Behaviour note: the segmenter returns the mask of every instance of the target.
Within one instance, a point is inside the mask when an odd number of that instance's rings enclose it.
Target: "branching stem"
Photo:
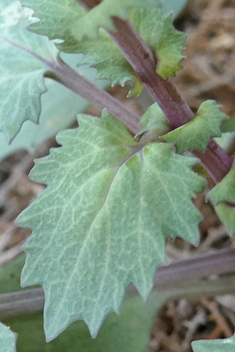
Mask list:
[[[119,47],[130,64],[138,75],[140,79],[146,86],[148,90],[164,112],[173,129],[174,129],[190,121],[194,116],[192,111],[184,100],[180,96],[169,79],[165,80],[156,73],[156,67],[157,61],[150,49],[130,22],[117,17],[112,17],[117,31],[108,32]],[[231,168],[232,160],[228,154],[212,139],[209,143],[205,153],[195,152],[194,153],[200,160],[215,182],[221,181]]]

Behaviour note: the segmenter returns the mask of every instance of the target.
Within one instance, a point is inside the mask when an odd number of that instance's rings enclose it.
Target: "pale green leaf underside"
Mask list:
[[[235,336],[232,337],[218,340],[214,340],[210,341],[206,340],[195,341],[192,343],[193,351],[196,352],[231,352],[235,351]]]
[[[176,146],[178,153],[182,153],[187,150],[195,150],[204,151],[211,137],[218,137],[221,135],[220,126],[222,120],[226,119],[227,116],[219,109],[219,105],[212,100],[207,101],[202,103],[198,110],[197,114],[191,121],[161,137],[161,139],[165,140],[172,143]]]
[[[162,293],[153,292],[145,304],[139,296],[128,296],[124,301],[119,316],[114,313],[108,316],[103,325],[97,338],[92,340],[85,324],[80,321],[75,323],[64,332],[56,339],[49,343],[45,343],[45,336],[43,330],[42,314],[37,314],[15,317],[6,321],[5,324],[18,334],[17,345],[18,351],[29,352],[103,352],[107,351],[118,352],[143,352],[146,348],[150,336],[150,332],[158,311],[164,302],[166,298]],[[17,259],[17,260],[3,268],[0,272],[0,293],[5,293],[22,290],[20,287],[20,275],[24,262],[24,255]]]
[[[36,35],[27,31],[17,22],[15,25],[2,22],[7,19],[3,17],[0,25],[4,26],[1,31],[0,36],[0,125],[0,129],[5,135],[8,140],[12,140],[19,131],[24,121],[29,120],[38,123],[41,108],[40,103],[40,95],[46,91],[43,79],[44,74],[47,69],[47,61],[51,61],[56,58],[57,52],[53,44],[48,42],[47,38]]]
[[[4,325],[0,322],[0,348],[1,352],[16,352],[16,334],[11,331],[8,327]]]
[[[156,71],[164,78],[170,76],[174,76],[176,71],[182,68],[179,63],[182,58],[182,51],[184,47],[185,35],[175,30],[172,25],[170,16],[163,15],[159,9],[152,9],[144,8],[129,11],[128,19],[129,19],[155,54],[157,61]],[[86,63],[97,68],[98,72],[97,77],[110,79],[113,85],[119,84],[124,85],[128,80],[132,81],[134,86],[132,94],[140,94],[143,86],[136,75],[134,71],[112,39],[104,30],[100,30],[100,38],[95,40],[86,38],[81,42],[79,42],[79,34],[77,37],[78,42],[73,45],[64,43],[58,46],[62,51],[71,52],[78,52],[84,54],[84,58],[81,62]],[[75,36],[79,31],[73,34]]]
[[[231,169],[228,174],[224,177],[222,181],[217,184],[208,194],[208,196],[216,206],[215,207],[217,213],[221,220],[226,226],[228,230],[231,235],[235,234],[235,207],[231,206],[222,202],[226,201],[235,204],[235,162],[233,162]]]
[[[31,174],[33,180],[48,184],[47,188],[30,207],[23,212],[19,218],[20,226],[33,228],[33,234],[24,247],[26,254],[26,263],[22,276],[22,285],[43,284],[46,300],[44,317],[47,340],[53,339],[75,320],[82,319],[86,322],[93,336],[95,336],[105,316],[112,311],[118,311],[126,288],[130,282],[134,283],[144,299],[148,296],[156,267],[165,260],[165,237],[180,236],[195,244],[198,242],[198,223],[201,219],[201,215],[192,204],[191,199],[197,191],[203,191],[205,184],[204,180],[192,172],[190,166],[195,164],[195,159],[183,157],[173,153],[169,144],[148,144],[143,150],[128,133],[121,122],[114,120],[106,111],[101,119],[80,115],[79,120],[80,127],[76,130],[61,132],[58,137],[61,148],[53,150],[49,156],[38,161]]]

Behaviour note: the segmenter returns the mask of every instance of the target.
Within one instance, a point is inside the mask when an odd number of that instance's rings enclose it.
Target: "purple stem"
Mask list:
[[[48,63],[48,67],[52,70],[52,77],[49,72],[49,77],[54,79],[85,99],[95,107],[100,110],[107,108],[110,113],[119,120],[122,121],[132,134],[136,134],[141,128],[141,125],[139,123],[139,116],[137,115],[118,100],[104,90],[99,88],[65,63],[60,59],[57,63]]]
[[[148,90],[164,112],[173,129],[174,129],[190,121],[195,116],[189,106],[179,95],[169,79],[165,80],[156,73],[156,69],[157,61],[151,50],[143,40],[139,34],[135,29],[130,22],[117,17],[113,17],[113,20],[116,30],[115,32],[109,32],[110,35],[119,47],[130,64],[138,75],[140,79],[146,86]],[[213,140],[211,140],[208,145],[207,149],[204,153],[194,152],[194,155],[200,159],[202,164],[214,180],[216,182],[221,181],[231,168],[232,160],[228,154]]]
[[[228,293],[229,285],[228,285],[221,290],[221,285],[219,280],[213,281],[214,285],[212,290],[210,291],[210,285],[205,281],[196,281],[212,275],[227,274],[235,274],[235,248],[229,248],[207,253],[202,255],[187,259],[175,261],[167,265],[163,265],[158,268],[154,280],[154,289],[166,295],[166,298],[185,297],[191,296],[196,297],[200,295],[206,294],[208,290],[208,286],[211,294],[217,294]],[[39,288],[3,294],[0,295],[0,321],[11,317],[23,314],[28,314],[42,310],[44,305],[44,293],[42,288]],[[136,292],[136,289],[130,285],[126,291],[130,293]],[[229,284],[229,280],[233,280],[234,275],[227,279]],[[191,291],[190,295],[186,295],[188,291]],[[234,283],[232,289],[234,292]]]

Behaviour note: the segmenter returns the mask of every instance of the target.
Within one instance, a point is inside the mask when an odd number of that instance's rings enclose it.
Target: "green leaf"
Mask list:
[[[8,140],[12,140],[19,131],[24,121],[29,120],[38,123],[41,108],[40,103],[40,95],[46,91],[43,79],[44,74],[48,69],[48,62],[54,61],[57,55],[57,51],[52,43],[49,43],[45,37],[41,37],[27,31],[22,26],[19,19],[14,25],[9,16],[3,16],[6,10],[3,6],[5,2],[1,6],[1,14],[0,25],[2,29],[0,36],[0,88],[1,92],[0,99],[0,130],[2,130]]]
[[[158,74],[164,78],[170,77],[174,77],[176,71],[182,69],[182,67],[179,62],[185,57],[182,54],[186,37],[184,33],[179,32],[172,26],[171,15],[163,15],[159,9],[138,9],[130,11],[128,18],[141,35],[144,40],[149,46],[151,48],[157,59],[157,65],[156,70]]]
[[[112,311],[118,311],[126,288],[132,281],[144,299],[148,297],[156,267],[165,260],[165,237],[180,236],[195,244],[198,242],[198,223],[201,219],[201,215],[196,209],[191,201],[197,191],[202,191],[205,186],[205,180],[194,174],[190,168],[197,160],[172,153],[170,145],[164,143],[141,146],[130,136],[121,122],[114,119],[105,111],[101,119],[79,115],[79,129],[61,132],[58,136],[58,141],[63,147],[53,150],[49,156],[38,161],[31,174],[32,180],[48,184],[47,189],[41,193],[36,201],[19,216],[19,225],[33,228],[33,234],[24,247],[27,255],[26,263],[22,275],[22,286],[41,284],[45,291],[46,300],[44,316],[46,337],[49,342],[75,320],[83,319],[89,327],[92,337],[96,335],[105,315]]]
[[[41,313],[28,316],[15,318],[7,322],[13,330],[17,332],[19,336],[17,342],[18,351],[27,352],[95,352],[102,352],[106,351],[119,352],[144,352],[150,339],[150,333],[155,319],[159,310],[164,302],[164,297],[158,295],[154,292],[145,304],[140,297],[133,296],[125,299],[120,314],[113,313],[107,317],[96,339],[92,339],[84,322],[79,321],[73,324],[56,339],[46,344],[43,329],[43,321]]]
[[[193,351],[196,352],[233,352],[235,349],[235,335],[232,337],[223,339],[211,340],[212,341],[204,340],[196,341],[192,342]]]
[[[26,121],[23,125],[20,131],[10,145],[9,145],[1,132],[0,137],[0,160],[2,159],[16,150],[22,149],[30,151],[33,151],[39,144],[48,139],[55,136],[60,131],[67,128],[76,120],[77,114],[83,112],[88,107],[89,103],[67,88],[50,79],[45,79],[45,84],[47,88],[47,92],[41,96],[41,103],[42,107],[41,109],[39,125],[36,125],[30,121]],[[94,69],[84,66],[76,68],[76,64],[79,59],[79,55],[64,54],[62,58],[66,63],[75,68],[84,76],[98,86],[103,88],[107,85],[107,81],[95,79],[96,73]]]
[[[220,219],[225,225],[230,235],[235,235],[235,208],[228,205],[224,203],[220,203],[216,206],[215,207],[216,213],[217,213]]]
[[[153,8],[159,6],[159,0],[145,0],[144,2],[141,0],[104,0],[98,5],[89,11],[86,10],[74,0],[42,0],[39,2],[36,0],[22,0],[23,4],[35,10],[34,16],[40,18],[40,21],[30,26],[32,30],[39,34],[47,35],[51,39],[61,39],[67,43],[67,45],[73,45],[77,41],[74,39],[81,40],[85,36],[97,38],[99,26],[111,30],[114,28],[111,16],[117,16],[126,17],[129,10],[133,8],[148,7]]]
[[[174,76],[176,71],[182,68],[179,62],[183,57],[181,53],[184,47],[185,35],[175,30],[172,25],[170,16],[162,15],[160,9],[152,9],[144,8],[129,11],[128,19],[129,19],[155,54],[158,60],[156,70],[163,78],[170,76]],[[132,94],[140,94],[143,85],[139,80],[134,71],[114,42],[104,30],[100,30],[100,36],[98,40],[86,38],[81,42],[74,43],[73,45],[65,43],[59,45],[60,50],[68,52],[78,53],[83,53],[84,57],[81,63],[85,63],[90,65],[96,67],[98,71],[97,78],[106,78],[111,80],[113,86],[119,84],[123,85],[129,80],[133,82],[133,89]]]
[[[221,203],[225,201],[235,204],[235,161],[234,161],[230,171],[223,179],[223,180],[216,185],[208,194],[208,196],[216,206],[215,208],[217,213],[221,220],[227,227],[230,234],[235,234],[235,207],[228,204]]]
[[[6,324],[18,333],[17,345],[18,351],[29,352],[75,352],[79,351],[86,352],[102,352],[106,351],[119,352],[143,352],[146,348],[150,336],[150,332],[158,311],[166,299],[164,295],[157,292],[153,292],[145,304],[139,297],[130,295],[125,299],[119,316],[114,313],[108,316],[103,325],[97,338],[94,341],[90,336],[86,325],[81,321],[74,324],[70,327],[55,340],[46,344],[42,323],[42,314],[34,314],[21,317],[15,317],[6,321]],[[0,271],[0,293],[5,293],[20,290],[20,275],[24,261],[24,255],[4,268]]]
[[[161,135],[161,139],[176,145],[177,151],[180,154],[187,150],[195,150],[204,151],[211,137],[217,137],[221,136],[220,125],[222,121],[228,117],[219,109],[219,105],[213,100],[208,100],[201,104],[195,117],[191,121],[180,127],[162,136]]]
[[[100,36],[99,40],[93,40],[88,38],[80,43],[78,42],[73,46],[68,46],[67,43],[59,45],[59,47],[62,51],[83,53],[84,55],[83,59],[81,59],[80,64],[88,64],[94,67],[98,70],[97,74],[97,78],[106,78],[112,81],[112,86],[119,85],[124,86],[127,81],[133,81],[133,89],[132,94],[140,94],[143,87],[143,84],[140,82],[131,66],[126,60],[120,50],[105,31],[101,29],[100,32]]]
[[[163,4],[162,11],[163,13],[167,13],[171,12],[172,14],[172,18],[175,19],[183,9],[188,2],[190,0],[176,0],[178,1],[172,0],[161,0],[162,6]]]
[[[155,103],[150,106],[142,117],[141,116],[140,122],[143,127],[138,133],[135,137],[138,140],[143,134],[147,132],[151,132],[156,138],[162,134],[170,129],[170,126],[163,112],[157,103]]]
[[[208,197],[210,197],[214,204],[218,205],[217,204],[223,201],[234,202],[235,204],[235,160],[230,170],[226,176],[208,193]]]
[[[0,322],[0,344],[1,352],[16,352],[15,346],[16,342],[16,334],[11,331],[8,327],[4,325]]]

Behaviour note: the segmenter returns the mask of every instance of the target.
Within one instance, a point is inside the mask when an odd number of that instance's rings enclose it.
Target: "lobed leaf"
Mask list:
[[[175,30],[172,25],[170,15],[163,15],[159,9],[140,8],[142,9],[133,9],[129,11],[128,18],[141,35],[145,41],[150,47],[154,53],[157,59],[157,64],[156,71],[164,78],[175,75],[176,71],[182,68],[179,62],[183,58],[182,51],[184,48],[185,35]],[[77,43],[63,43],[59,45],[60,50],[68,52],[78,53],[83,53],[84,57],[81,63],[85,63],[95,67],[98,71],[97,78],[106,78],[111,80],[113,86],[119,84],[123,85],[130,80],[133,84],[133,89],[132,94],[140,94],[143,84],[139,80],[134,71],[114,42],[104,30],[100,30],[100,36],[98,40],[86,38],[81,42],[79,42],[80,37],[77,34]],[[73,34],[76,38],[76,33]]]
[[[41,94],[46,91],[43,79],[44,74],[48,69],[48,62],[52,62],[56,59],[57,51],[52,43],[49,43],[47,39],[36,35],[25,30],[21,23],[20,19],[21,13],[19,8],[18,13],[19,18],[14,21],[8,16],[3,16],[8,8],[4,7],[5,1],[1,8],[0,26],[2,29],[0,35],[0,88],[1,92],[0,99],[0,129],[5,135],[8,140],[12,140],[19,131],[24,121],[29,120],[38,123],[41,107],[40,100]],[[18,2],[15,3],[17,10]],[[9,4],[8,0],[5,4]]]
[[[211,341],[205,340],[196,341],[192,342],[193,351],[196,352],[231,352],[235,350],[235,335],[229,338],[212,340]]]
[[[228,174],[224,177],[222,181],[217,184],[208,194],[208,196],[216,206],[215,209],[222,222],[226,225],[230,234],[235,234],[235,177],[235,162],[233,162],[231,169]],[[231,205],[224,203],[222,203],[226,201],[232,203]]]
[[[165,140],[172,143],[176,146],[178,153],[182,153],[187,150],[194,150],[205,151],[207,145],[211,137],[217,137],[221,136],[220,125],[223,120],[227,118],[226,114],[225,114],[219,109],[219,105],[213,100],[209,100],[202,103],[198,110],[197,114],[191,121],[180,127],[162,136],[161,139]]]
[[[95,340],[90,337],[89,332],[85,324],[80,321],[75,323],[55,340],[49,343],[45,343],[45,338],[43,330],[43,321],[41,313],[15,317],[7,320],[5,323],[18,334],[17,345],[18,351],[31,352],[75,352],[79,351],[86,352],[103,352],[107,350],[114,352],[143,352],[145,349],[149,340],[150,332],[158,311],[167,298],[161,293],[157,292],[153,292],[147,302],[143,302],[139,297],[130,295],[125,299],[120,315],[114,313],[109,316],[104,323],[98,336]],[[20,275],[24,262],[24,256],[21,256],[12,263],[4,267],[0,272],[0,294],[21,290],[20,285]]]
[[[1,352],[16,352],[16,334],[11,331],[8,327],[4,325],[0,322],[0,348]]]
[[[197,191],[204,190],[205,180],[194,174],[190,168],[197,161],[193,158],[185,157],[172,153],[170,145],[161,143],[145,145],[138,144],[128,133],[122,123],[113,118],[105,111],[101,119],[79,115],[79,129],[61,132],[58,136],[58,143],[63,144],[61,148],[53,150],[49,156],[37,162],[30,176],[34,181],[46,183],[48,187],[29,208],[19,216],[19,225],[33,228],[33,234],[24,247],[26,254],[26,262],[22,275],[22,286],[41,284],[45,291],[46,302],[44,315],[45,329],[47,341],[52,340],[70,324],[76,320],[83,319],[89,327],[92,337],[96,335],[105,315],[112,311],[118,311],[126,288],[132,281],[144,299],[148,297],[156,267],[165,260],[165,240],[167,236],[173,237],[180,236],[195,244],[198,242],[198,223],[201,219],[201,215],[190,201]]]

